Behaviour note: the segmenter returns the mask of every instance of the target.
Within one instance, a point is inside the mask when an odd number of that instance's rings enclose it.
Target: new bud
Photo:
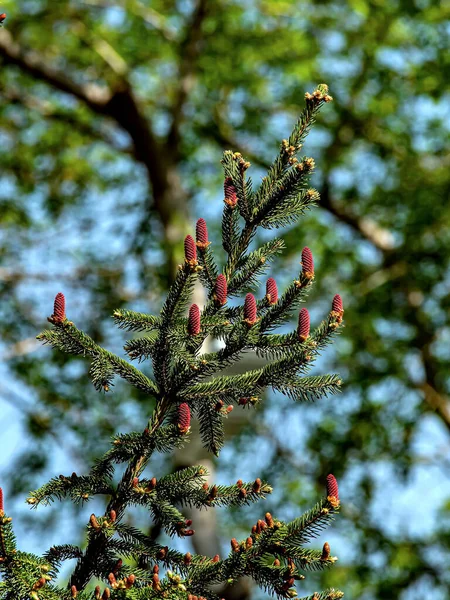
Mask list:
[[[278,299],[278,291],[275,279],[273,278],[269,278],[266,283],[266,298],[269,304],[273,305],[277,303]]]
[[[212,562],[216,563],[220,561],[220,557],[217,553],[212,559]]]
[[[339,323],[343,320],[342,319],[344,311],[343,306],[343,302],[341,297],[338,293],[333,297],[331,315],[335,317]]]
[[[60,324],[66,320],[65,307],[65,297],[60,291],[55,297],[53,314],[48,319],[51,323],[56,324]]]
[[[184,556],[183,560],[185,565],[189,565],[191,562],[192,561],[192,557],[191,553],[187,552]]]
[[[336,478],[331,474],[327,475],[326,485],[327,497],[331,504],[334,506],[339,504],[339,493],[338,484]]]
[[[184,241],[185,261],[193,266],[197,265],[197,251],[195,242],[191,235],[187,235]]]
[[[323,550],[322,552],[321,559],[322,561],[326,561],[329,559],[330,555],[330,546],[328,542],[325,542],[323,546]]]
[[[190,428],[190,424],[191,416],[190,409],[187,403],[181,403],[178,408],[178,426],[180,433],[184,434],[188,432]]]
[[[224,194],[225,198],[224,199],[225,203],[233,209],[236,205],[238,200],[237,195],[236,189],[231,178],[232,177],[227,177],[224,182]]]
[[[302,251],[301,258],[303,275],[309,279],[313,278],[314,274],[314,265],[313,256],[311,251],[309,247],[305,247]]]
[[[197,304],[192,304],[189,310],[188,323],[188,333],[191,335],[195,335],[199,334],[200,330],[200,310]]]
[[[302,341],[306,340],[309,336],[310,330],[310,318],[308,310],[306,308],[302,308],[299,313],[298,323],[298,327],[297,331],[299,339]]]
[[[222,306],[227,302],[227,280],[223,274],[219,274],[216,280],[214,292],[214,298],[217,303]]]
[[[75,585],[72,585],[71,588],[71,596],[72,598],[76,598],[77,596],[77,589]]]
[[[239,544],[236,538],[232,538],[230,544],[231,542],[231,547],[233,552],[238,552],[239,550]]]
[[[261,489],[262,484],[260,478],[256,478],[253,485],[253,490],[255,493],[259,493]]]
[[[265,516],[266,524],[267,522],[268,527],[273,527],[274,525],[274,521],[272,516],[271,513],[267,512]]]
[[[203,249],[207,248],[210,243],[208,239],[208,232],[206,222],[203,218],[199,218],[196,224],[196,244],[198,248]]]
[[[257,320],[257,306],[255,297],[250,293],[248,293],[245,298],[244,305],[244,319],[246,323],[250,326],[254,325]]]

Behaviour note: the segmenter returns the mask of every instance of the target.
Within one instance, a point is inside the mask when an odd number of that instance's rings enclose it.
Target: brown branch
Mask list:
[[[172,124],[168,138],[168,145],[174,156],[178,158],[178,151],[180,139],[180,128],[183,118],[183,109],[194,83],[194,77],[198,59],[201,51],[202,25],[207,13],[207,0],[198,0],[190,22],[186,25],[186,33],[183,41],[181,42],[179,50],[180,61],[179,68],[179,84],[174,104],[172,108]]]
[[[16,65],[27,74],[77,98],[97,114],[114,119],[117,124],[129,134],[133,143],[133,156],[146,167],[153,194],[154,207],[159,215],[163,225],[168,246],[169,264],[173,267],[173,245],[182,237],[187,219],[187,206],[185,194],[181,187],[176,168],[168,154],[167,149],[158,142],[148,121],[143,114],[128,82],[123,78],[119,80],[114,89],[93,84],[80,85],[64,73],[46,63],[43,57],[33,51],[25,50],[14,40],[9,32],[2,30],[0,34],[0,55],[7,64]]]

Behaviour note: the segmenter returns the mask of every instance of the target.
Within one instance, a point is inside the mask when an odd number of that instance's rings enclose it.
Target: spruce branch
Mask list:
[[[344,310],[341,296],[334,296],[328,317],[311,333],[308,309],[299,311],[297,329],[289,333],[276,333],[274,328],[286,322],[310,290],[314,277],[314,261],[309,247],[303,249],[299,276],[282,292],[272,277],[267,280],[265,294],[260,300],[250,292],[238,306],[230,306],[228,299],[252,288],[256,292],[259,277],[285,245],[280,237],[252,247],[258,228],[278,228],[293,222],[318,201],[318,193],[308,185],[315,161],[296,157],[321,105],[331,100],[325,85],[306,95],[306,106],[289,139],[283,141],[279,153],[256,192],[246,174],[250,164],[239,153],[225,152],[222,161],[224,172],[224,206],[222,224],[222,244],[227,256],[222,268],[218,265],[204,218],[197,221],[195,239],[189,235],[184,240],[185,255],[158,317],[121,308],[113,312],[114,322],[122,329],[147,335],[127,341],[124,348],[130,359],[151,359],[155,381],[122,358],[103,348],[66,318],[66,300],[60,292],[55,299],[53,313],[49,320],[54,326],[37,337],[63,352],[91,359],[90,376],[97,391],[110,391],[116,375],[155,399],[155,407],[144,430],[115,435],[107,452],[98,459],[87,475],[57,476],[31,494],[27,502],[34,507],[67,498],[80,503],[100,494],[109,496],[103,515],[91,514],[87,527],[87,544],[84,550],[72,545],[53,546],[42,558],[16,552],[10,520],[4,515],[0,489],[0,569],[5,578],[0,587],[0,598],[11,599],[11,589],[32,600],[128,598],[142,599],[175,598],[216,600],[210,587],[247,575],[268,592],[287,599],[296,596],[294,583],[303,579],[307,571],[328,568],[334,561],[327,543],[322,550],[304,547],[305,543],[319,534],[339,510],[339,493],[334,476],[327,477],[327,495],[310,510],[290,523],[283,523],[268,513],[253,526],[248,537],[240,543],[233,537],[229,556],[223,559],[181,553],[162,545],[125,521],[128,507],[138,505],[146,508],[156,525],[171,536],[188,537],[195,534],[191,520],[184,517],[182,507],[240,506],[263,499],[273,488],[259,479],[224,486],[206,482],[207,470],[198,464],[158,478],[143,474],[155,452],[170,452],[190,441],[192,413],[197,417],[202,441],[209,450],[217,455],[224,442],[223,422],[233,408],[232,402],[242,406],[255,405],[269,386],[297,401],[312,401],[337,392],[341,383],[339,375],[306,375],[311,365],[342,325]],[[253,351],[271,360],[262,367],[236,375],[223,374],[225,368],[237,362],[245,351]],[[53,582],[64,560],[78,559],[66,590],[59,589]],[[208,291],[208,300],[203,310],[191,300],[197,276]],[[208,334],[223,341],[223,346],[215,352],[202,353],[202,346]],[[98,577],[107,586],[103,593],[98,585],[93,595],[85,590],[92,577]],[[332,590],[310,597],[315,600],[340,598],[343,594]],[[123,563],[124,559],[135,560],[136,567]],[[159,565],[172,569],[162,576]]]

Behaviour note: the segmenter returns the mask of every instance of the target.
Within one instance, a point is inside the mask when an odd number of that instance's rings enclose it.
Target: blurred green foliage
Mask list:
[[[255,417],[267,451],[266,474],[280,491],[276,501],[286,511],[308,504],[329,471],[343,482],[344,511],[335,529],[341,533],[335,555],[345,543],[348,552],[320,585],[341,587],[353,599],[447,597],[450,538],[447,503],[429,528],[413,528],[429,516],[420,496],[405,493],[424,470],[431,474],[430,490],[436,490],[449,471],[449,336],[450,180],[449,157],[450,4],[431,0],[270,1],[187,1],[19,0],[1,5],[9,17],[0,33],[1,288],[0,329],[7,374],[3,379],[2,398],[22,411],[27,446],[7,475],[11,491],[32,490],[60,446],[82,469],[112,432],[144,419],[149,410],[145,399],[120,386],[105,398],[90,388],[84,362],[34,348],[32,338],[41,329],[55,293],[63,289],[68,299],[68,315],[99,342],[117,348],[123,338],[113,331],[108,317],[117,306],[157,311],[186,231],[192,231],[195,216],[208,216],[212,231],[221,203],[219,156],[224,148],[239,150],[251,161],[254,180],[300,112],[304,92],[325,81],[336,101],[325,109],[305,149],[318,165],[314,183],[322,193],[321,206],[285,233],[289,252],[275,268],[280,282],[291,279],[302,245],[310,245],[316,260],[317,283],[310,305],[318,320],[336,291],[344,297],[347,325],[335,352],[324,358],[345,377],[345,393],[336,401],[298,408],[271,398],[269,420],[263,409]],[[228,460],[230,471],[255,451],[254,434],[243,432]],[[282,424],[295,415],[301,431],[285,436]],[[247,531],[251,513],[234,515]],[[397,515],[398,527],[390,527],[389,516]]]

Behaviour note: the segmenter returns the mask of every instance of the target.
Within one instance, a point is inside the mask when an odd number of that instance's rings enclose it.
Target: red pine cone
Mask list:
[[[191,415],[189,407],[187,403],[181,403],[178,408],[178,427],[181,433],[187,433],[190,427]]]
[[[59,323],[63,322],[66,318],[65,309],[65,296],[60,292],[55,296],[54,305],[54,309],[53,314],[51,318],[54,323]]]
[[[323,546],[323,552],[322,550],[321,560],[325,561],[329,559],[331,551],[330,546],[328,542],[325,542]]]
[[[218,304],[223,305],[227,302],[227,280],[223,274],[219,274],[216,280],[214,295],[214,297]]]
[[[244,319],[249,325],[253,325],[257,320],[257,306],[255,297],[250,293],[248,293],[245,298],[244,305]]]
[[[224,187],[225,203],[232,207],[236,206],[238,200],[237,197],[237,193],[231,177],[226,177],[224,183]]]
[[[0,513],[3,512],[4,512],[4,506],[3,491],[1,487],[0,488]]]
[[[326,485],[327,491],[327,497],[333,497],[337,499],[335,500],[339,500],[339,493],[338,484],[336,479],[333,474],[329,474],[327,477],[327,481]]]
[[[275,279],[271,277],[267,280],[266,287],[266,297],[269,303],[269,304],[273,305],[277,303],[278,299],[278,291]]]
[[[185,260],[190,263],[192,262],[196,262],[197,260],[197,251],[195,242],[191,235],[187,235],[184,241]]]
[[[306,308],[302,308],[299,313],[298,323],[298,327],[297,331],[298,333],[298,337],[303,341],[307,339],[309,335],[310,331],[310,316],[308,311]]]
[[[305,247],[302,251],[301,258],[303,274],[307,277],[309,276],[311,278],[314,274],[314,265],[313,256],[311,251],[309,247]]]
[[[3,23],[4,20],[6,19],[7,15],[6,13],[2,13],[1,15],[0,13],[0,24]]]
[[[332,311],[338,313],[342,313],[344,312],[342,299],[340,295],[336,294],[333,299],[332,304]]]
[[[77,593],[77,589],[75,585],[72,585],[71,588],[71,596],[72,598],[76,598],[78,591]]]
[[[188,325],[188,331],[189,335],[197,335],[200,331],[200,309],[196,304],[192,304],[189,310]]]
[[[208,239],[208,232],[206,222],[203,218],[199,218],[196,224],[196,245],[200,248],[205,249],[210,243]]]
[[[200,331],[200,310],[197,304],[192,304],[189,310],[188,323],[188,333],[191,335],[197,335]]]

